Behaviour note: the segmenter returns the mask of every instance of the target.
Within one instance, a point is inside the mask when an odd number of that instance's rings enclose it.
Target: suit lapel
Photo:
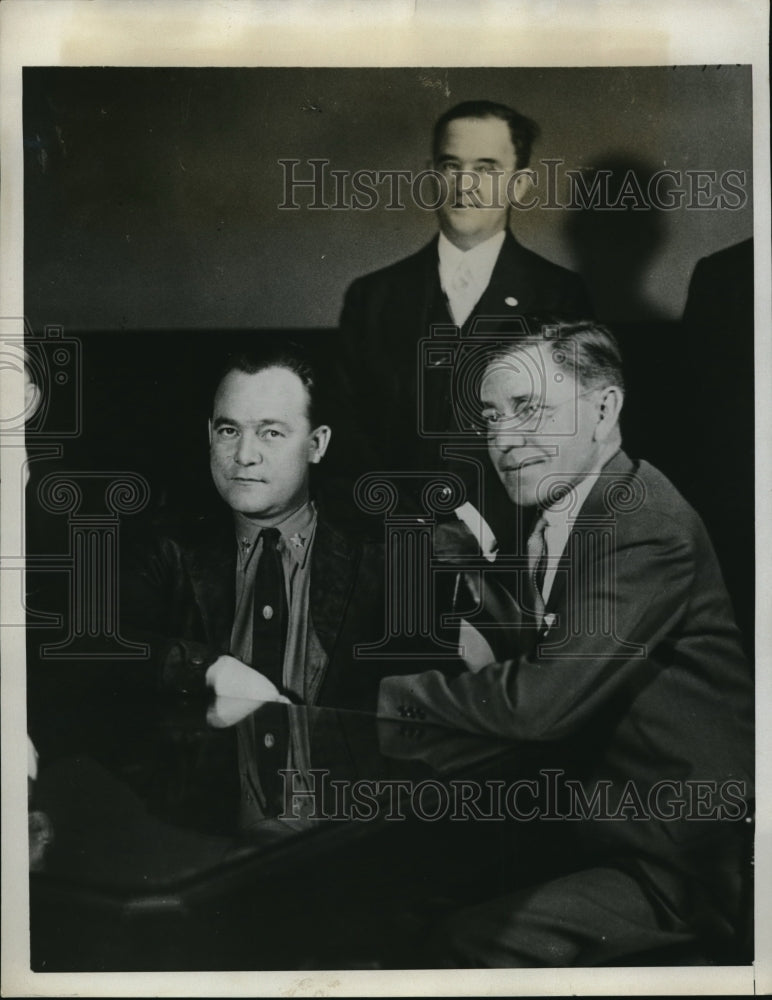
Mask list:
[[[571,571],[571,565],[573,546],[577,544],[576,537],[596,525],[599,519],[609,520],[608,506],[604,498],[610,484],[610,477],[617,477],[621,480],[634,472],[634,464],[621,449],[605,465],[577,516],[560,559],[550,596],[546,606],[546,613],[556,612],[563,603],[567,579]]]
[[[236,562],[235,539],[232,522],[227,517],[212,520],[202,527],[202,538],[186,549],[186,557],[195,598],[201,612],[208,641],[225,650],[229,649],[235,609],[235,582]]]
[[[404,404],[412,416],[413,425],[416,418],[416,401],[419,395],[418,379],[422,380],[422,416],[426,426],[435,430],[448,426],[451,408],[445,381],[440,392],[434,379],[426,380],[424,367],[426,363],[421,342],[431,338],[433,326],[454,326],[448,304],[440,283],[438,263],[438,235],[418,254],[419,265],[410,271],[410,280],[416,284],[407,283],[398,293],[403,300],[402,308],[413,312],[415,326],[405,322],[405,331],[412,331],[404,378],[401,379],[396,391],[403,394]],[[436,461],[436,442],[423,440],[418,444],[418,453],[422,455],[422,461],[431,462]],[[439,339],[439,346],[447,346],[447,340]]]
[[[229,649],[235,609],[236,544],[232,522],[226,517],[208,522],[201,526],[201,532],[193,542],[185,547],[185,556],[196,601],[201,612],[208,641],[225,651]],[[359,553],[356,545],[321,519],[318,523],[313,547],[310,586],[310,620],[317,638],[327,657],[328,667],[332,661],[358,569]],[[316,691],[324,679],[323,675],[315,679]]]
[[[495,265],[489,283],[464,326],[464,333],[468,333],[475,316],[501,319],[510,319],[529,311],[530,290],[528,286],[526,253],[508,229]]]
[[[422,301],[422,308],[420,318],[419,337],[424,338],[430,336],[432,324],[439,323],[446,324],[453,324],[448,305],[441,287],[439,276],[438,235],[424,248],[421,268],[416,270],[416,275],[420,277],[421,289],[417,294],[416,301]]]
[[[452,323],[440,284],[438,268],[437,236],[432,241],[406,262],[384,289],[389,301],[381,301],[382,318],[387,318],[389,327],[386,340],[380,343],[380,349],[388,351],[388,360],[393,366],[395,345],[400,345],[414,366],[418,341],[430,336],[432,323]]]
[[[332,658],[357,572],[358,560],[357,546],[320,518],[317,526],[312,557],[310,588],[310,610],[311,622],[318,639],[329,660]]]

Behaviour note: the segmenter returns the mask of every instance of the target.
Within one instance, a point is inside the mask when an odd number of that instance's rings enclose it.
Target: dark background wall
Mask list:
[[[751,188],[751,75],[748,66],[605,69],[212,69],[26,68],[24,74],[25,210],[25,309],[34,329],[53,322],[78,331],[334,326],[345,286],[357,275],[389,263],[421,246],[435,232],[434,218],[407,199],[406,210],[278,210],[284,196],[281,158],[328,158],[332,169],[422,169],[428,160],[430,123],[449,106],[464,99],[484,97],[513,104],[543,127],[533,158],[561,158],[568,168],[613,168],[620,176],[631,167],[643,181],[655,170],[746,170],[748,195]],[[529,248],[584,273],[600,316],[607,320],[678,319],[683,308],[689,277],[697,258],[752,235],[751,198],[742,209],[607,213],[537,210],[517,213],[514,230]],[[300,192],[297,200],[305,206],[311,194]]]

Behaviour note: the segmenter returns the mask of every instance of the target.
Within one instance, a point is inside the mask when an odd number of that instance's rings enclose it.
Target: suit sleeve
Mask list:
[[[146,663],[150,678],[157,688],[184,695],[203,695],[206,691],[205,672],[221,652],[202,641],[204,629],[198,629],[193,621],[195,604],[191,594],[187,600],[181,588],[185,576],[175,557],[174,548],[166,539],[132,538],[124,548],[127,554],[121,566],[121,626],[123,637],[147,646],[148,656]]]
[[[368,341],[367,294],[364,279],[360,278],[354,281],[346,292],[339,322],[339,336],[337,366],[338,383],[343,397],[342,423],[354,444],[361,450],[365,447],[364,431],[368,428],[376,401],[372,397],[378,383],[373,378],[373,368]]]
[[[395,367],[394,354],[384,319],[391,314],[394,286],[378,276],[367,275],[354,281],[346,292],[339,323],[337,356],[335,368],[339,397],[336,403],[331,446],[325,463],[327,478],[337,477],[340,482],[351,483],[365,473],[402,467],[406,448],[413,449],[413,440],[405,441],[405,412],[395,409],[399,380]],[[405,499],[408,509],[418,508],[418,500],[409,494]],[[361,513],[353,510],[355,520]],[[395,420],[400,427],[395,432]]]
[[[385,717],[411,717],[464,730],[519,740],[549,740],[566,738],[589,723],[612,699],[642,683],[658,669],[655,651],[674,629],[688,604],[695,577],[695,545],[664,518],[648,517],[648,526],[604,557],[573,560],[577,570],[569,574],[565,600],[556,626],[531,654],[491,664],[475,674],[464,674],[450,681],[434,671],[383,680],[379,694],[378,715]],[[585,555],[595,547],[588,544],[582,549]]]
[[[341,464],[343,468],[334,470],[357,474],[383,466],[380,424],[385,401],[381,388],[381,375],[373,358],[369,338],[369,319],[368,293],[365,280],[361,278],[354,281],[346,292],[339,322],[337,349],[334,367],[336,388],[338,395],[335,406],[334,430],[331,466]]]

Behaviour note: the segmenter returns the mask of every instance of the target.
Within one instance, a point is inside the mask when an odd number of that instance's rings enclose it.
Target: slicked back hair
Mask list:
[[[283,344],[263,346],[250,350],[240,351],[229,356],[222,368],[216,383],[213,399],[224,379],[233,372],[240,372],[251,375],[273,368],[282,368],[293,373],[298,377],[305,388],[308,400],[308,418],[312,428],[318,427],[322,420],[318,372],[304,349],[292,342]]]
[[[474,100],[460,103],[446,111],[436,122],[433,130],[432,151],[435,160],[447,125],[452,121],[465,118],[489,119],[494,118],[503,121],[507,125],[516,156],[516,169],[524,169],[529,165],[533,143],[539,134],[539,127],[536,122],[506,105],[486,100]]]
[[[590,321],[576,322],[551,322],[543,324],[539,333],[532,335],[535,326],[531,325],[532,336],[499,341],[490,351],[489,363],[504,359],[533,346],[548,346],[550,351],[562,353],[567,371],[584,390],[600,389],[614,385],[625,391],[622,357],[618,343],[612,332],[606,326]]]

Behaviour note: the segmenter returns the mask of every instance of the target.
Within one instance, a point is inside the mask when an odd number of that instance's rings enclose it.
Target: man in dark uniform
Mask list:
[[[362,705],[373,697],[379,676],[377,662],[357,663],[354,645],[381,639],[384,618],[382,546],[363,542],[333,527],[317,508],[310,490],[310,471],[322,461],[332,432],[320,416],[318,374],[301,351],[272,347],[231,359],[219,383],[209,424],[210,462],[213,481],[225,505],[215,514],[153,526],[149,536],[125,548],[121,586],[121,617],[125,632],[148,645],[152,676],[165,688],[190,695],[212,689],[216,695],[328,705]]]

